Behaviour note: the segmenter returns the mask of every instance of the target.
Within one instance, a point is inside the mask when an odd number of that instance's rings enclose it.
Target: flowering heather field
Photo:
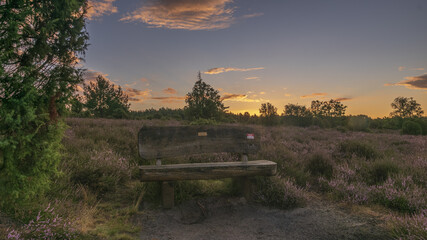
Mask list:
[[[262,150],[257,155],[249,158],[269,159],[278,163],[278,176],[270,179],[257,179],[256,184],[255,199],[258,203],[285,209],[304,205],[310,196],[316,195],[333,202],[344,202],[354,206],[363,205],[383,216],[394,237],[405,239],[427,239],[427,137],[403,135],[396,131],[368,133],[364,132],[340,131],[333,129],[286,127],[267,127],[255,126],[261,133]],[[28,236],[30,230],[38,223],[50,234],[85,239],[101,238],[116,239],[136,239],[141,228],[132,223],[132,216],[141,210],[142,202],[156,202],[156,196],[159,192],[158,185],[139,183],[137,167],[139,160],[137,148],[137,134],[142,125],[180,125],[180,122],[172,121],[85,119],[67,119],[69,127],[63,141],[64,149],[61,167],[63,174],[57,178],[49,196],[39,201],[37,206],[32,206],[36,211],[29,215],[27,225],[11,227],[8,231],[10,239],[20,239],[15,236]],[[191,181],[179,183],[176,196],[183,200],[194,197],[224,194],[230,194],[230,181]],[[60,231],[55,224],[50,229],[47,223],[54,220],[68,223]],[[232,160],[236,157],[219,154],[212,156],[216,160]],[[55,214],[36,214],[44,209],[55,209]]]
[[[384,207],[390,228],[396,238],[413,239],[427,239],[427,217],[426,213],[427,203],[427,138],[423,136],[417,136],[401,135],[396,131],[384,133],[342,132],[331,129],[280,127],[264,129],[263,139],[262,157],[279,162],[279,173],[282,178],[290,178],[298,185],[306,190],[322,194],[332,200],[343,201],[353,204]]]

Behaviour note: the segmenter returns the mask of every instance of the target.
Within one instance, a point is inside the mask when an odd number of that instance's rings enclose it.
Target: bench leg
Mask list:
[[[169,209],[174,207],[174,182],[171,182],[166,181],[162,182],[162,200],[163,208]]]
[[[252,197],[252,187],[251,182],[249,177],[240,177],[236,179],[236,181],[240,190],[240,192],[247,201],[250,201]]]

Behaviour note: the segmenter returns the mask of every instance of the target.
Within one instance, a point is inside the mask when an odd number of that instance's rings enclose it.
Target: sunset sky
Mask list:
[[[193,88],[199,70],[202,74],[203,80],[219,91],[230,111],[257,113],[261,103],[269,102],[276,106],[280,114],[287,103],[309,106],[312,100],[340,99],[347,107],[347,114],[364,114],[374,117],[388,116],[391,111],[390,103],[398,96],[413,97],[427,113],[427,0],[213,0],[132,0],[92,0],[90,4],[88,26],[90,41],[83,65],[88,71],[85,77],[89,80],[101,74],[124,88],[130,97],[132,111],[163,107],[178,108],[185,106],[184,96]]]

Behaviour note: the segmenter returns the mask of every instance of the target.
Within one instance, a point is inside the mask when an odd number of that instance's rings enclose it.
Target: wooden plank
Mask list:
[[[259,134],[253,128],[238,126],[177,126],[155,127],[142,127],[138,135],[139,154],[144,159],[155,159],[177,157],[187,155],[206,153],[217,153],[221,152],[238,153],[243,153],[248,154],[257,152],[259,148]]]
[[[140,166],[141,180],[144,181],[162,181],[185,180],[191,180],[212,179],[236,177],[249,176],[271,176],[276,173],[277,165],[275,162],[264,160],[255,160],[257,161],[239,162],[224,162],[202,163],[180,164],[176,164],[156,166],[150,165],[144,166]]]

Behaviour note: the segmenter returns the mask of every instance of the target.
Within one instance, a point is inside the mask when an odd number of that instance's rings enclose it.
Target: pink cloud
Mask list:
[[[116,0],[89,0],[88,3],[88,8],[87,13],[86,15],[88,19],[94,19],[104,15],[109,15],[113,13],[117,13],[118,12],[117,7],[113,6],[114,1]]]
[[[200,30],[221,29],[228,28],[234,20],[233,16],[234,8],[227,6],[233,2],[233,0],[205,0],[201,1],[197,0],[164,0],[160,1],[152,0],[148,0],[142,7],[128,14],[119,20],[124,21],[139,21],[147,24],[151,27],[156,28],[183,29],[190,30]]]
[[[308,98],[323,97],[329,95],[326,93],[311,93],[313,94],[306,95],[299,97],[302,99]]]

